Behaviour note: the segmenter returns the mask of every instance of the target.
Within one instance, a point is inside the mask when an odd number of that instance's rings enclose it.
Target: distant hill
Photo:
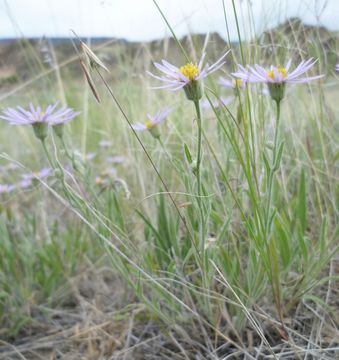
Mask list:
[[[305,24],[298,18],[292,18],[270,30],[265,32],[257,39],[257,43],[262,46],[263,55],[270,58],[274,52],[276,58],[291,57],[299,61],[303,54],[303,56],[318,58],[331,67],[338,61],[339,37],[339,33],[330,31],[326,28],[322,26],[314,26]]]

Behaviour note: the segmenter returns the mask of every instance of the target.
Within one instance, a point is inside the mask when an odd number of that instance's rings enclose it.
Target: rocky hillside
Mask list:
[[[304,24],[299,18],[292,18],[273,29],[265,32],[257,39],[257,43],[261,46],[264,55],[269,58],[273,56],[273,52],[279,58],[284,57],[287,55],[299,60],[303,55],[312,56],[320,59],[331,68],[339,59],[339,34],[336,32],[330,32],[327,28],[320,26],[312,26]]]

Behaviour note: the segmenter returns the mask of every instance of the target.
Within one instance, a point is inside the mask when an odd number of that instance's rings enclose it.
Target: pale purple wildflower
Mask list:
[[[64,125],[70,122],[71,121],[80,114],[80,112],[76,112],[71,108],[64,106],[51,115],[50,120],[50,125],[54,126],[57,125]]]
[[[26,189],[31,186],[33,182],[32,179],[24,179],[20,181],[19,182],[17,185],[18,187],[22,189]]]
[[[102,171],[100,175],[104,177],[115,177],[117,173],[117,172],[116,168],[112,167],[108,168]]]
[[[204,59],[206,54],[205,52],[203,53],[199,63],[195,63],[191,62],[181,67],[177,67],[171,64],[165,60],[162,60],[162,64],[158,63],[154,63],[154,66],[164,74],[159,76],[149,72],[147,73],[156,79],[161,81],[165,83],[165,85],[152,88],[155,89],[168,89],[174,91],[178,90],[184,87],[190,83],[201,80],[205,78],[209,75],[218,70],[225,64],[224,60],[229,52],[228,50],[218,61],[211,65],[207,64],[203,66]]]
[[[40,171],[36,172],[27,173],[22,175],[22,178],[25,179],[33,179],[37,178],[42,179],[46,178],[52,175],[53,173],[53,169],[48,167],[44,168],[43,167]]]
[[[19,183],[19,187],[23,189],[28,187],[32,185],[32,183],[36,180],[41,180],[45,179],[49,177],[53,174],[53,169],[51,168],[44,168],[37,172],[28,173],[21,175],[22,179]]]
[[[232,74],[233,76],[238,78],[244,81],[244,82],[259,83],[277,84],[288,83],[296,84],[297,83],[306,83],[323,77],[325,75],[319,75],[308,77],[300,78],[300,76],[304,74],[308,71],[314,66],[317,61],[311,58],[306,61],[302,61],[293,71],[290,71],[290,67],[292,62],[291,58],[288,62],[285,67],[275,66],[271,66],[269,70],[266,69],[259,65],[249,66],[246,68],[240,65],[238,71]]]
[[[90,161],[94,159],[97,155],[97,153],[95,152],[90,152],[83,155],[83,160],[86,161]]]
[[[241,89],[241,90],[245,89],[246,85],[245,82],[240,79],[236,79],[220,77],[218,83],[224,87],[224,88],[228,88],[236,90]]]
[[[120,164],[125,162],[127,160],[125,156],[119,155],[115,155],[117,156],[110,156],[106,158],[106,161],[110,163]]]
[[[54,126],[54,125],[65,124],[69,122],[77,116],[80,112],[74,112],[73,109],[67,107],[63,107],[57,110],[58,102],[53,105],[48,105],[44,112],[40,106],[38,106],[35,108],[32,103],[29,106],[29,110],[26,110],[18,105],[16,109],[12,108],[8,108],[4,110],[0,118],[6,120],[12,125],[32,125],[40,123],[43,123]]]
[[[0,194],[8,193],[12,192],[15,188],[15,185],[11,184],[0,184]]]
[[[335,70],[339,72],[339,64],[336,64],[335,69]]]
[[[306,83],[323,77],[323,75],[319,75],[299,78],[308,71],[318,61],[311,58],[306,61],[302,61],[293,71],[290,71],[290,67],[292,62],[291,60],[288,61],[285,67],[279,67],[271,66],[269,70],[266,69],[258,65],[244,67],[239,64],[239,70],[231,74],[245,82],[254,83],[266,83],[271,97],[278,104],[284,98],[286,83],[296,84],[301,83]]]
[[[112,142],[107,140],[102,140],[99,142],[99,146],[102,148],[108,148],[112,146]]]
[[[164,121],[165,121],[169,114],[172,110],[170,107],[165,107],[165,108],[157,112],[158,113],[154,116],[149,115],[151,114],[147,114],[147,116],[148,120],[147,120],[143,123],[139,123],[133,124],[131,125],[134,130],[139,131],[152,130],[157,125]]]

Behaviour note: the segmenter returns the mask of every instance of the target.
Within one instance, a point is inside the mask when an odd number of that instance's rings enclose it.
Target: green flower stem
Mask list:
[[[171,163],[172,163],[175,168],[175,165],[173,164],[173,160],[172,156],[168,151],[160,136],[156,138],[158,141],[162,149]],[[176,169],[177,171],[177,168]]]
[[[207,222],[204,213],[202,197],[201,171],[202,149],[202,121],[200,105],[200,101],[196,100],[194,103],[196,111],[197,118],[198,132],[198,142],[197,157],[196,170],[195,174],[197,179],[197,196],[198,205],[200,212],[200,221],[199,225],[200,241],[200,254],[202,255],[203,267],[202,271],[203,273],[203,277],[205,284],[205,288],[207,289],[208,280],[205,278],[207,270],[208,265],[207,260],[205,256],[206,230],[207,228],[206,224]]]
[[[280,115],[280,101],[276,101],[276,125],[274,141],[273,152],[272,163],[270,172],[268,175],[268,199],[266,211],[266,226],[265,233],[266,231],[265,237],[267,241],[268,233],[268,228],[270,220],[271,212],[271,206],[273,189],[274,175],[277,169],[276,168],[276,160],[279,135]]]
[[[279,275],[279,271],[278,264],[275,264],[276,260],[272,255],[271,248],[275,244],[270,244],[269,240],[270,236],[270,232],[272,221],[272,213],[271,209],[272,197],[274,188],[274,184],[275,174],[278,169],[277,159],[278,143],[279,138],[280,112],[280,100],[276,100],[276,126],[275,131],[273,151],[272,162],[268,176],[268,196],[266,212],[266,217],[264,238],[268,254],[269,266],[269,275],[271,283],[273,296],[275,300],[276,306],[282,327],[283,332],[285,337],[287,333],[284,325],[282,309],[280,298],[281,297],[280,290]]]
[[[62,180],[63,186],[64,184],[64,170],[57,157],[55,157],[55,161],[51,159],[53,158],[52,157],[48,149],[44,138],[41,141],[45,154],[52,169],[58,172],[58,178]],[[56,172],[55,173],[56,175]]]
[[[47,148],[46,144],[45,139],[41,139],[41,143],[44,150],[46,156],[50,165],[54,170],[55,168],[55,166],[53,160],[52,162],[52,158]]]
[[[67,157],[71,160],[74,158],[72,156],[69,152],[63,137],[60,137],[60,140],[63,148]]]
[[[201,191],[202,193],[201,186],[201,175],[200,171],[202,154],[201,153],[202,134],[201,119],[201,113],[200,104],[199,100],[195,101],[194,102],[197,116],[198,132],[198,146],[197,153],[196,174],[197,180],[198,196],[198,200],[200,204],[201,202]]]
[[[51,167],[55,170],[57,169],[60,173],[59,178],[61,182],[63,189],[65,195],[72,205],[73,206],[77,205],[80,210],[83,206],[83,208],[86,209],[84,201],[81,196],[80,196],[65,182],[64,177],[64,172],[62,167],[57,158],[56,159],[56,165],[55,163],[52,159],[52,157],[46,145],[45,139],[41,139],[42,146],[44,150],[46,156]]]

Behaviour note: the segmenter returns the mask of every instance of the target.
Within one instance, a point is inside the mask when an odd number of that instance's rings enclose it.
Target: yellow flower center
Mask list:
[[[151,120],[147,120],[145,123],[146,128],[150,130],[151,129],[152,129],[154,125],[152,121]]]
[[[37,120],[38,120],[42,119],[45,114],[44,110],[43,112],[42,110],[39,115]],[[39,116],[40,116],[40,117],[39,118]]]
[[[198,76],[200,73],[197,63],[194,63],[190,62],[192,63],[187,63],[187,64],[181,67],[180,67],[179,71],[187,78],[191,81],[195,80]]]
[[[281,76],[283,80],[284,79],[287,77],[287,70],[285,68],[281,67],[277,67],[276,70]],[[268,76],[273,80],[275,80],[275,71],[273,70],[271,70],[267,72]]]
[[[233,86],[234,88],[238,88],[242,86],[242,82],[243,83],[241,79],[234,79],[233,82]]]

